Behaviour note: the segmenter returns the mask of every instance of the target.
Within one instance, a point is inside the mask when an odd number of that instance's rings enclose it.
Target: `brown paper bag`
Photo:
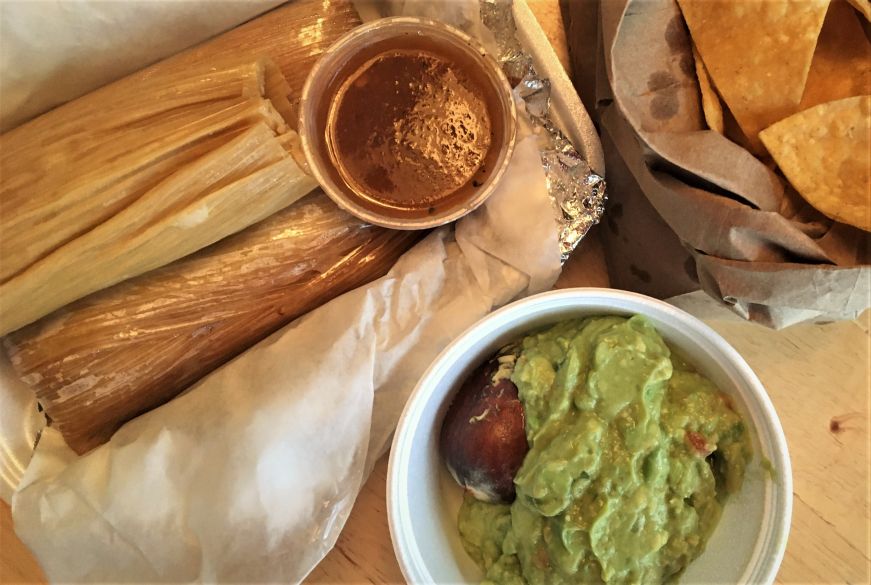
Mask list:
[[[605,148],[611,199],[626,197],[613,189],[615,168],[628,173],[659,217],[670,227],[695,261],[695,271],[701,287],[744,317],[777,328],[811,318],[852,318],[871,304],[871,269],[869,265],[869,234],[830,220],[804,203],[781,177],[743,147],[706,128],[701,110],[690,37],[675,0],[612,0],[599,4],[599,69],[608,79],[597,79],[596,110]],[[666,283],[686,281],[686,257],[678,261],[658,261],[665,273],[636,265],[636,272]],[[647,230],[643,226],[629,236],[648,249],[660,249],[664,259],[676,256],[660,231]],[[564,3],[569,31],[572,27],[572,1]],[[569,36],[570,49],[589,40]],[[580,76],[593,74],[587,69]]]

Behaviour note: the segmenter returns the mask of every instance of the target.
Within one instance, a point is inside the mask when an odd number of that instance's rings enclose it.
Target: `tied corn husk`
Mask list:
[[[296,112],[306,77],[319,56],[346,33],[362,23],[352,2],[345,0],[295,0],[190,49],[147,68],[132,77],[146,77],[165,68],[184,68],[199,67],[219,61],[252,59],[266,54],[277,67],[276,71],[268,72],[268,80],[278,73],[287,84],[288,107],[294,114],[288,121],[291,127],[296,129]]]
[[[163,67],[155,72],[133,76],[60,107],[0,137],[0,335],[12,331],[86,295],[178,259],[265,218],[310,192],[317,184],[301,169],[293,132],[286,121],[292,114],[287,85],[277,67],[265,58],[249,62],[194,68]]]
[[[398,232],[370,226],[340,210],[324,194],[314,194],[237,234],[164,267],[96,293],[6,337],[6,347],[16,371],[33,389],[49,417],[75,451],[82,453],[104,442],[124,422],[173,398],[193,382],[296,317],[357,286],[383,275],[418,236],[412,232]]]

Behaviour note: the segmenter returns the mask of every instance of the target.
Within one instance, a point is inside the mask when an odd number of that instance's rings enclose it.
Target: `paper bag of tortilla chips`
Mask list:
[[[844,0],[618,0],[601,3],[596,10],[563,0],[577,84],[588,107],[597,114],[612,184],[618,166],[628,174],[621,189],[613,188],[604,237],[611,248],[643,247],[646,255],[609,252],[614,284],[666,297],[700,287],[747,319],[778,327],[813,318],[852,318],[871,304],[869,166],[869,79],[871,75],[871,46],[861,27],[865,16]],[[598,23],[598,37],[571,34],[592,11]],[[579,55],[595,49],[599,45],[596,72]],[[675,239],[684,249],[675,251]]]

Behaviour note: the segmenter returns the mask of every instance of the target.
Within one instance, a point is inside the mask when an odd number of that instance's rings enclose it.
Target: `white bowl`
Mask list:
[[[573,317],[588,315],[645,315],[668,342],[685,353],[689,361],[721,389],[731,395],[735,406],[750,424],[754,450],[741,491],[729,498],[721,519],[704,552],[683,574],[680,583],[773,583],[782,558],[788,537],[792,506],[792,477],[786,442],[779,419],[760,381],[737,351],[704,323],[675,307],[643,295],[607,289],[566,289],[533,296],[507,306],[476,323],[447,347],[424,374],[406,406],[396,431],[389,463],[387,494],[389,524],[395,552],[404,575],[410,583],[479,583],[484,576],[463,549],[457,530],[457,516],[463,492],[448,474],[439,452],[439,436],[443,417],[455,391],[466,376],[505,343],[539,327]],[[765,460],[770,462],[771,472],[762,466]]]

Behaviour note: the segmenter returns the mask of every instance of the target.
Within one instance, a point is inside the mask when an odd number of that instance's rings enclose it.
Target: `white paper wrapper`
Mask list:
[[[36,396],[29,386],[19,379],[5,352],[0,351],[0,499],[10,503],[13,492],[28,465],[38,436],[45,425],[45,419],[38,409]]]
[[[374,462],[385,452],[406,399],[424,370],[446,344],[492,309],[517,297],[549,289],[560,272],[555,210],[547,193],[537,140],[523,124],[512,162],[498,190],[483,207],[454,226],[437,230],[406,254],[386,277],[340,297],[291,324],[208,377],[171,402],[128,423],[108,443],[78,458],[51,427],[46,429],[12,500],[16,532],[35,554],[50,580],[69,582],[163,582],[208,581],[280,582],[301,580],[332,547]],[[80,27],[76,42],[100,32],[99,10],[89,32]],[[146,61],[129,61],[124,72]]]

